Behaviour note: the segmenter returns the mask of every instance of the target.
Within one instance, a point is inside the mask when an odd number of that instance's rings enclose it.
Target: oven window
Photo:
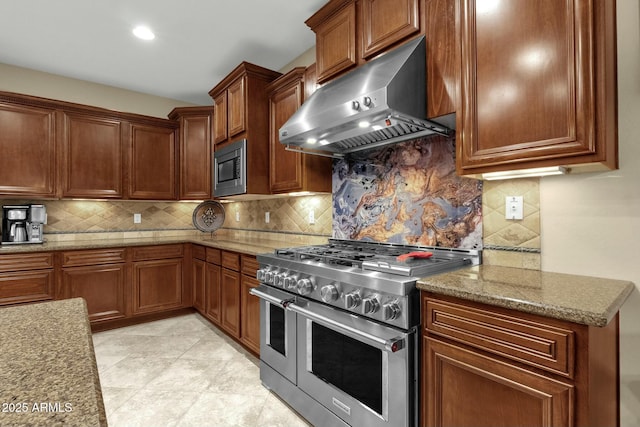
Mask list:
[[[382,414],[382,352],[377,349],[318,324],[312,322],[312,371],[314,375],[333,385],[348,394],[379,414]]]
[[[269,345],[276,351],[280,353],[284,356],[286,356],[285,351],[285,310],[281,307],[269,303]]]

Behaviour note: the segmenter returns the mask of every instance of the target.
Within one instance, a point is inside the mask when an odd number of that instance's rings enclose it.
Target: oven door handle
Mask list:
[[[261,290],[259,286],[255,288],[251,288],[249,291],[250,294],[262,299],[268,302],[282,307],[286,307],[291,301],[296,298],[287,299],[283,299],[269,294]]]
[[[376,336],[337,321],[300,306],[293,302],[286,305],[287,309],[304,316],[322,325],[350,335],[355,336],[383,351],[392,352],[396,352],[402,349],[405,345],[405,339],[402,337],[396,337],[391,339],[387,339]]]

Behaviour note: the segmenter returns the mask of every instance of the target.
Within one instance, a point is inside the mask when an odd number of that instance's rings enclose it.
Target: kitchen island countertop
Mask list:
[[[591,326],[603,327],[607,325],[619,310],[624,302],[634,289],[634,284],[628,281],[608,279],[499,266],[479,265],[423,278],[418,281],[417,287],[421,290],[478,302]]]
[[[59,425],[82,426],[106,426],[107,422],[102,396],[85,301],[80,298],[3,308],[0,308],[0,409],[0,425],[21,426],[52,426]]]

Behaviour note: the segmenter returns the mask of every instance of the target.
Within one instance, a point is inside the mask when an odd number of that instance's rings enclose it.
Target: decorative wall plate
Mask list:
[[[214,201],[206,201],[199,204],[194,210],[192,218],[194,226],[199,230],[205,232],[211,232],[215,231],[223,225],[225,218],[225,213],[223,205],[221,203]]]

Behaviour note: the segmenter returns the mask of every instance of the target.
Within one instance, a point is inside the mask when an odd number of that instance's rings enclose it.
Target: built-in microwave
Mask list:
[[[247,161],[246,157],[247,147],[247,139],[241,139],[214,151],[213,173],[213,195],[216,197],[230,196],[247,193]]]

